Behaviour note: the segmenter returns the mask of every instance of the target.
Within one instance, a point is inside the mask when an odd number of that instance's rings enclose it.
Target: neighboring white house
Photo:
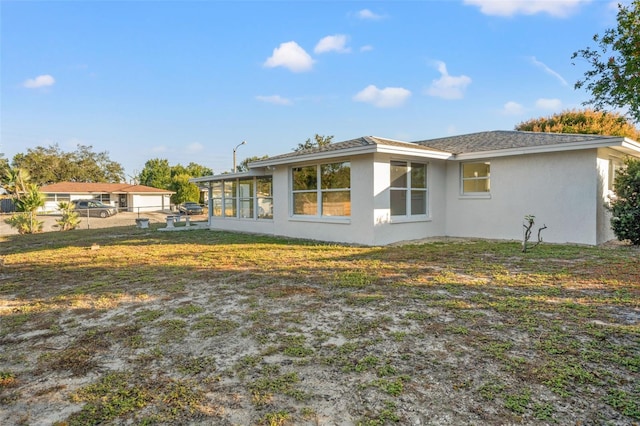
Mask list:
[[[622,165],[625,155],[640,158],[640,144],[627,138],[596,135],[543,133],[512,131],[492,131],[416,142],[403,142],[374,137],[363,137],[318,148],[284,154],[249,163],[249,172],[209,176],[190,179],[208,191],[210,228],[268,234],[336,242],[381,245],[399,241],[446,236],[518,240],[522,238],[524,216],[534,214],[537,226],[547,225],[541,236],[546,242],[599,244],[614,238],[606,207],[612,188],[614,170]]]
[[[93,183],[71,182],[60,182],[40,187],[40,192],[44,194],[46,198],[45,206],[41,210],[48,211],[57,211],[57,204],[61,201],[70,201],[78,199],[95,199],[116,207],[121,211],[127,211],[140,212],[166,210],[170,209],[170,197],[174,192],[142,185],[133,185],[125,183]]]

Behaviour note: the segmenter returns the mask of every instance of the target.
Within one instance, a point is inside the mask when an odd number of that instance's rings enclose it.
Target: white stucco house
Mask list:
[[[559,134],[513,131],[491,131],[415,142],[405,142],[375,137],[365,137],[332,144],[325,147],[278,155],[250,163],[248,172],[200,177],[191,180],[208,191],[210,229],[240,231],[364,245],[383,245],[400,241],[442,236],[522,240],[524,216],[535,215],[537,226],[547,225],[542,234],[544,241],[596,245],[614,238],[605,206],[612,192],[613,177],[627,155],[640,158],[640,144],[628,138],[578,134]]]
[[[79,199],[94,199],[118,208],[121,211],[141,212],[166,210],[170,209],[170,197],[174,192],[142,185],[134,185],[126,183],[94,183],[72,182],[61,182],[42,186],[39,191],[45,195],[45,205],[41,210],[46,211],[56,211],[58,202],[63,201],[71,201]]]

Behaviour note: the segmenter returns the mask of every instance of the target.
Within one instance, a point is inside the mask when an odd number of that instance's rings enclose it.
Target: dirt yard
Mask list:
[[[139,214],[131,212],[121,212],[116,215],[107,218],[91,217],[85,217],[81,218],[81,222],[77,229],[81,230],[111,228],[109,227],[135,226],[135,219],[139,217],[142,218],[148,218],[150,223],[165,224],[167,215],[172,215],[176,213],[168,212],[143,212]],[[43,222],[43,232],[52,232],[59,231],[56,221],[61,217],[57,215],[39,215],[37,219]],[[10,215],[0,215],[0,235],[13,235],[18,234],[16,230],[5,223],[4,219],[8,218]],[[194,215],[190,217],[192,221],[207,221],[206,215]]]
[[[518,243],[477,241],[437,242],[388,247],[358,247],[202,230],[187,232],[157,232],[156,228],[136,229],[130,217],[125,227],[0,237],[0,424],[7,425],[265,425],[344,426],[421,425],[631,425],[640,423],[640,252],[629,247],[595,248],[544,244],[523,255]]]

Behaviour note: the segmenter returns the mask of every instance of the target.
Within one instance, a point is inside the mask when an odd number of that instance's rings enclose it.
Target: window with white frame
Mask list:
[[[242,179],[238,181],[238,213],[240,218],[254,218],[254,184],[253,179]]]
[[[490,190],[490,162],[477,162],[473,163],[461,163],[461,189],[463,195],[485,194],[489,194]]]
[[[390,166],[390,210],[392,216],[422,216],[427,215],[428,188],[427,185],[427,165],[423,163],[419,163],[403,161],[391,161]]]
[[[340,162],[315,165],[293,167],[291,171],[292,183],[292,203],[294,215],[317,216],[336,216],[343,217],[351,215],[350,186],[351,171],[349,162]]]
[[[608,190],[614,191],[614,185],[617,174],[625,165],[621,159],[613,157],[609,159],[608,182]]]
[[[216,217],[252,219],[273,219],[273,211],[272,176],[259,177],[261,178],[234,179],[212,182],[211,185],[211,205],[212,209],[211,216]]]
[[[237,180],[226,180],[223,182],[224,210],[224,217],[237,217],[237,206],[236,202],[237,198]]]
[[[258,212],[258,219],[273,219],[273,206],[272,177],[266,177],[264,178],[257,178],[256,183],[257,206]]]
[[[222,217],[223,208],[222,210],[223,202],[223,182],[219,181],[211,183],[211,210],[212,208],[211,216],[218,217]]]

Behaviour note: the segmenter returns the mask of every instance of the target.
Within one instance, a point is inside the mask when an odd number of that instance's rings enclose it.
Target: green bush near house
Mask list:
[[[611,203],[610,208],[613,216],[611,220],[611,226],[617,238],[622,241],[628,240],[635,245],[640,245],[640,160],[628,158],[625,161],[625,167],[619,171],[615,177],[614,184],[615,197]]]

